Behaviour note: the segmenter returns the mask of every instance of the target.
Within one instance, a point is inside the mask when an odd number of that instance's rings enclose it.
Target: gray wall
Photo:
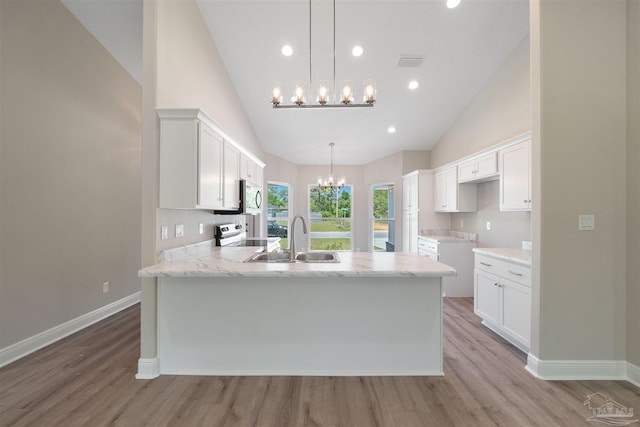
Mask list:
[[[0,230],[0,349],[135,293],[139,288],[137,274],[140,264],[140,229],[141,87],[58,1],[3,1],[1,5],[1,51],[2,71],[1,90]],[[102,294],[102,282],[110,281],[111,292]]]
[[[535,312],[539,312],[539,328],[532,337],[532,354],[542,360],[624,360],[626,351],[625,312],[627,237],[627,177],[626,164],[627,142],[627,59],[626,1],[597,0],[586,2],[532,2],[532,102],[533,106],[532,149],[534,157],[533,226],[533,283]],[[578,215],[587,213],[596,215],[595,231],[578,231]]]
[[[526,37],[478,93],[434,147],[431,152],[431,168],[435,168],[504,141],[531,130],[529,37]]]
[[[627,156],[627,297],[627,360],[640,368],[640,308],[640,244],[640,108],[640,0],[628,0],[627,5],[627,81],[628,85],[627,112],[628,139]]]
[[[478,213],[451,213],[451,228],[457,230],[478,233],[478,247],[521,247],[522,240],[531,240],[531,212],[500,212],[499,207],[499,180],[477,184],[478,204]],[[491,230],[486,229],[486,222],[491,222]]]

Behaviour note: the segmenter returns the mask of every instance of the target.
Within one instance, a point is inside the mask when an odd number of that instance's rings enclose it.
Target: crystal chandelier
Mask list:
[[[333,189],[342,189],[346,184],[346,180],[343,176],[335,183],[333,172],[333,148],[336,144],[332,142],[329,144],[331,152],[330,175],[325,179],[319,176],[317,183],[318,187],[321,187]]]
[[[274,109],[293,108],[330,108],[353,107],[373,107],[376,95],[375,80],[367,80],[364,82],[363,99],[362,103],[355,103],[353,84],[351,80],[343,80],[341,83],[341,90],[337,97],[336,66],[336,48],[335,25],[336,18],[335,7],[335,0],[333,0],[333,103],[330,103],[329,94],[330,90],[328,81],[324,80],[318,81],[316,93],[315,103],[306,101],[305,92],[306,90],[305,83],[300,81],[295,82],[294,93],[291,99],[292,104],[288,105],[282,105],[283,98],[281,86],[278,82],[274,83],[272,90],[272,98],[271,102]],[[311,0],[309,0],[309,76],[308,89],[310,94],[313,86],[312,73],[311,25],[312,21],[311,16]],[[336,102],[339,95],[340,103]]]

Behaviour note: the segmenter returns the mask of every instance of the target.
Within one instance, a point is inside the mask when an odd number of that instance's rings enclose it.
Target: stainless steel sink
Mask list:
[[[253,255],[244,262],[295,262],[295,260],[291,260],[290,252],[264,252]]]
[[[311,251],[313,252],[301,252],[296,255],[296,260],[303,262],[317,262],[336,263],[340,262],[337,252]]]
[[[293,263],[297,262],[312,263],[340,263],[340,260],[336,252],[317,251],[305,252],[301,252],[296,255],[295,259],[291,260],[291,253],[287,251],[283,251],[279,252],[265,252],[254,255],[244,261],[247,262],[278,263]]]

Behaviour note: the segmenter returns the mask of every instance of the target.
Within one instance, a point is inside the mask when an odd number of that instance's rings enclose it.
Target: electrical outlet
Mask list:
[[[204,232],[204,225],[203,223],[199,223],[199,233],[201,236]]]
[[[490,231],[491,229],[491,223],[492,222],[488,221],[486,223],[486,230]]]
[[[167,225],[162,225],[161,228],[161,240],[167,240],[169,237],[169,229]]]
[[[175,225],[175,237],[178,238],[183,237],[184,235],[184,225],[182,224],[179,224]]]
[[[110,283],[108,282],[104,282],[102,286],[102,292],[104,293],[108,293],[110,289]]]

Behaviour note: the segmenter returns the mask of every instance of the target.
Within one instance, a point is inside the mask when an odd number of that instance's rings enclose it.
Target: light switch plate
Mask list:
[[[161,228],[161,240],[167,240],[169,237],[169,230],[167,225],[162,225]]]
[[[201,236],[204,232],[204,225],[203,223],[199,223],[199,233]]]
[[[184,235],[184,225],[182,224],[177,224],[175,227],[175,236],[176,238],[183,237]]]
[[[491,230],[491,223],[492,222],[488,221],[486,223],[486,230]]]
[[[590,214],[588,215],[579,215],[579,230],[582,231],[590,231],[595,230],[595,216]]]

